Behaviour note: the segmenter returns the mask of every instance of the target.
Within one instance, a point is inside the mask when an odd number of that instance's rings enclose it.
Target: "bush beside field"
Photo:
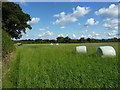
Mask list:
[[[14,43],[11,39],[11,38],[7,33],[6,31],[2,30],[2,56],[4,59],[6,55],[14,51],[15,49]]]

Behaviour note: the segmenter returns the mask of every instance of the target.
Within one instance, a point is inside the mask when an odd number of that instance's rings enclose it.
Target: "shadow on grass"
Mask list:
[[[87,55],[90,57],[101,57],[97,54],[89,54],[91,55]]]

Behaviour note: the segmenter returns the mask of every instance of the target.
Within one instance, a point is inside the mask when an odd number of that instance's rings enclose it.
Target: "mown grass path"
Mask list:
[[[17,88],[66,88],[100,88],[117,87],[118,85],[118,77],[117,64],[118,58],[117,56],[113,58],[102,58],[95,55],[96,50],[96,46],[97,47],[101,45],[111,45],[116,49],[117,55],[118,53],[118,44],[116,43],[99,43],[89,44],[85,43],[87,44],[63,44],[58,46],[54,45],[53,46],[47,45],[25,45],[18,47],[17,48],[16,52],[15,56],[16,55],[14,59],[10,61],[9,66],[10,71],[4,76],[3,81],[3,87],[6,88],[10,87]],[[78,45],[86,45],[88,49],[88,53],[86,54],[80,54],[76,53],[75,48]]]

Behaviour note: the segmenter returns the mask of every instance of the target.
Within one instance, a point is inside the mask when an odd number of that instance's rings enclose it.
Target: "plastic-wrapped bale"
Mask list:
[[[97,54],[103,57],[111,57],[116,56],[116,52],[114,48],[111,46],[101,46],[97,48]]]
[[[80,53],[86,53],[87,51],[87,50],[86,46],[77,46],[76,49],[77,52]]]
[[[17,43],[18,46],[22,46],[22,43]]]
[[[49,44],[52,45],[53,45],[53,43]]]
[[[57,42],[56,45],[59,45]]]

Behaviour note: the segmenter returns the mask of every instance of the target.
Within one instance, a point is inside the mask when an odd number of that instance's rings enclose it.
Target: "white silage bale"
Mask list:
[[[53,45],[53,43],[49,44],[52,45]]]
[[[87,51],[87,50],[86,46],[77,46],[76,49],[77,52],[80,53],[86,53]]]
[[[22,46],[22,43],[17,43],[18,46]]]
[[[101,46],[97,48],[97,54],[103,57],[109,57],[116,56],[116,52],[114,48],[111,46]]]
[[[59,45],[57,42],[56,45]]]

